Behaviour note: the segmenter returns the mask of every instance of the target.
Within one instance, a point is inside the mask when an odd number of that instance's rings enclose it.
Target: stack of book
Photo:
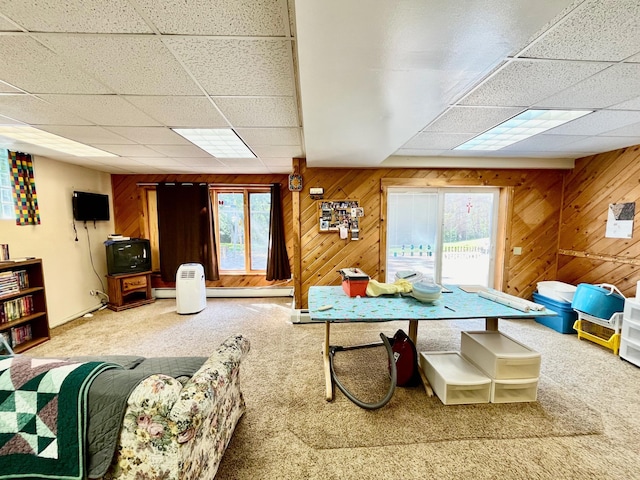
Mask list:
[[[33,295],[26,295],[26,296],[0,303],[0,324],[16,320],[25,316],[30,315],[34,312]]]
[[[28,341],[32,340],[32,332],[30,323],[24,325],[11,328],[11,346],[14,347]]]
[[[0,272],[0,296],[8,295],[9,294],[18,292],[20,289],[18,279],[11,270],[4,272]]]

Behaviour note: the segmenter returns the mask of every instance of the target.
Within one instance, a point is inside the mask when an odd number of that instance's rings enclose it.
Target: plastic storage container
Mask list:
[[[624,297],[608,288],[589,284],[582,283],[578,285],[572,301],[572,308],[593,316],[604,319],[610,319],[614,313],[623,311],[624,307]]]
[[[538,378],[533,379],[494,380],[492,380],[490,399],[491,403],[502,403],[531,402],[536,401],[537,397]]]
[[[349,297],[366,296],[366,291],[369,281],[369,276],[361,270],[357,268],[346,268],[339,271],[342,277],[342,288]]]
[[[570,303],[562,300],[556,300],[537,293],[533,293],[533,301],[544,306],[548,309],[557,313],[559,316],[553,316],[535,317],[536,322],[553,329],[564,334],[575,334],[576,332],[573,326],[578,317],[576,311],[572,308]]]
[[[425,375],[437,396],[445,405],[487,403],[490,401],[491,379],[466,360],[457,352],[420,352],[420,365]]]
[[[566,302],[571,303],[577,288],[576,286],[558,281],[543,281],[537,283],[537,289],[539,294],[559,302]]]
[[[498,331],[477,331],[473,332],[461,332],[461,353],[464,358],[470,361],[490,377],[496,380],[521,379],[537,379],[539,375],[541,362],[541,355],[537,352]]]

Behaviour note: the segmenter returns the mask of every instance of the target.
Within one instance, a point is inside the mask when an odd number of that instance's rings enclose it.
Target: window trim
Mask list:
[[[215,223],[214,227],[217,250],[218,269],[221,276],[225,275],[229,276],[236,275],[266,275],[266,268],[262,270],[255,270],[251,268],[251,234],[250,211],[250,193],[270,193],[270,186],[254,186],[248,187],[240,185],[238,186],[226,186],[220,187],[214,186],[209,188],[209,192],[213,209],[213,214]],[[245,249],[244,257],[245,261],[245,270],[229,270],[221,268],[221,246],[220,237],[218,203],[218,193],[243,193],[243,199],[244,225]]]

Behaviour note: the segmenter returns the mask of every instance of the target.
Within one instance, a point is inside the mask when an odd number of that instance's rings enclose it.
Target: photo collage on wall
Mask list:
[[[359,224],[360,218],[364,216],[364,208],[360,206],[358,200],[323,200],[318,202],[319,210],[319,231],[323,233],[338,232],[341,239],[359,240]]]

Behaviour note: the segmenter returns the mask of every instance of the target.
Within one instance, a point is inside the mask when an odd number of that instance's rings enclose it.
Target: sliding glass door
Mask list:
[[[387,196],[387,282],[393,282],[398,271],[417,271],[439,283],[493,286],[496,226],[499,189],[491,188],[467,188],[413,189],[389,188]]]

